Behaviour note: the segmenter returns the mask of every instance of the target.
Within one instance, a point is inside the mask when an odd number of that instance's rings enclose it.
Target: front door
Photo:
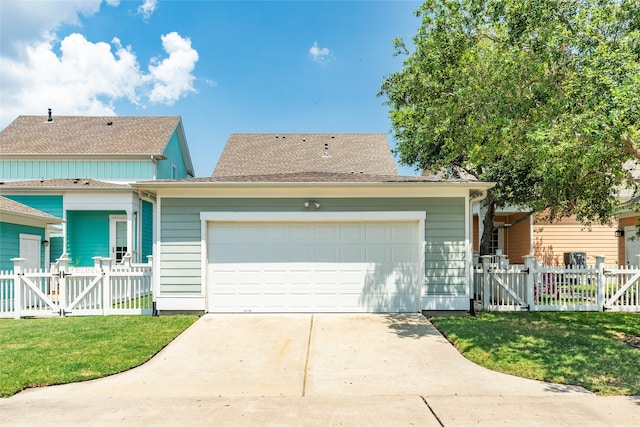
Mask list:
[[[117,263],[121,262],[128,250],[127,241],[127,220],[125,215],[112,215],[110,218],[110,240],[111,258],[115,260]]]
[[[624,228],[625,238],[625,261],[627,265],[639,266],[638,265],[639,260],[637,255],[640,255],[640,239],[636,238],[636,226],[629,226]]]
[[[25,258],[24,267],[28,269],[39,269],[41,266],[41,237],[38,235],[20,234],[20,258]]]

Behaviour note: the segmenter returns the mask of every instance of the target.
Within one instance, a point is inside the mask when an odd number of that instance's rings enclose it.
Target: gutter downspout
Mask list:
[[[488,196],[488,190],[484,190],[468,197],[468,210],[469,214],[467,222],[467,227],[469,231],[468,235],[467,256],[466,269],[467,267],[467,294],[470,298],[469,304],[469,311],[470,315],[475,316],[475,304],[473,260],[473,204],[483,201]]]

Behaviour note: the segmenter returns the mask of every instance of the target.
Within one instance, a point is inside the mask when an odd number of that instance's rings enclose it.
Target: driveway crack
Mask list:
[[[306,391],[307,374],[308,370],[309,363],[310,349],[312,335],[314,319],[313,313],[311,316],[309,330],[307,346],[306,358],[304,368],[303,378],[302,393],[302,397],[305,397]]]
[[[440,426],[444,427],[444,425],[440,418],[438,416],[433,409],[428,403],[425,397],[424,396],[420,396],[423,401],[429,410],[435,418],[439,424]]]

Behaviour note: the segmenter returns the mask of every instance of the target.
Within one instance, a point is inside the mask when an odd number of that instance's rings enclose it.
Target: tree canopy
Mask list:
[[[640,157],[640,3],[636,0],[428,0],[415,12],[422,22],[410,45],[399,38],[394,41],[397,54],[405,56],[402,70],[385,77],[379,95],[386,97],[400,162],[420,169],[434,171],[453,167],[461,169],[481,180],[497,182],[487,199],[489,207],[485,218],[484,253],[488,247],[488,236],[493,230],[493,213],[496,207],[514,206],[528,212],[545,212],[551,220],[573,215],[583,222],[608,222],[620,207],[619,189],[635,185],[628,166]]]

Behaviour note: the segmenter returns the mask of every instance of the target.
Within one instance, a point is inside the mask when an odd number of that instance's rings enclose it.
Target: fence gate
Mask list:
[[[640,308],[640,271],[637,267],[627,268],[622,267],[618,268],[604,269],[604,307],[606,310],[619,311],[638,311]]]
[[[59,288],[59,276],[55,273],[38,270],[28,270],[17,276],[18,283],[15,288],[14,305],[15,316],[44,316],[61,315],[58,299],[57,291]]]
[[[95,267],[69,267],[66,260],[59,260],[59,265],[53,266],[51,271],[27,270],[22,265],[24,258],[14,258],[14,271],[0,271],[0,318],[9,317],[19,318],[24,317],[59,316],[75,315],[142,314],[153,314],[153,306],[151,262],[147,264],[134,264],[130,263],[114,266],[111,259],[94,258]]]
[[[527,272],[513,266],[506,268],[498,264],[491,263],[489,257],[483,257],[482,292],[482,302],[484,309],[496,311],[504,310],[511,311],[527,310],[529,307],[526,300]]]

